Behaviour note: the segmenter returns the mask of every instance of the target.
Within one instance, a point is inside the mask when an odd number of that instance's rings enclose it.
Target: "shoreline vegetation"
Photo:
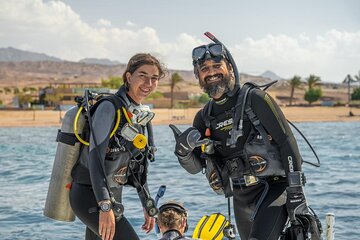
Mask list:
[[[281,107],[287,119],[293,122],[351,122],[360,121],[360,108],[334,107],[315,106],[313,107]],[[0,127],[60,127],[66,111],[42,110],[5,110],[0,112]],[[153,109],[155,116],[152,122],[155,125],[182,124],[191,125],[194,117],[199,108],[189,108],[187,109]],[[350,110],[355,116],[349,116]]]

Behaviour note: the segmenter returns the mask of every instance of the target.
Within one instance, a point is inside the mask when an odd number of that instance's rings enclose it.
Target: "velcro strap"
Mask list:
[[[56,142],[60,142],[65,144],[74,146],[76,142],[79,142],[74,133],[69,133],[61,132],[60,128],[59,130],[58,128],[58,133],[57,135]]]
[[[99,212],[100,208],[98,207],[92,207],[88,209],[88,213],[91,213],[89,214]]]

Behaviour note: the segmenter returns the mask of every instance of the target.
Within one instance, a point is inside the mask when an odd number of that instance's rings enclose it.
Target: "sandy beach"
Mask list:
[[[283,107],[282,109],[285,115],[290,121],[297,122],[339,122],[360,121],[360,108],[352,108],[351,111],[355,116],[349,118],[349,108],[345,107]],[[0,127],[27,127],[36,126],[40,127],[51,126],[61,126],[61,120],[64,116],[65,112],[54,111],[50,110],[38,110],[34,111],[30,110],[26,111],[10,110],[0,111]],[[196,108],[191,108],[187,109],[153,109],[156,115],[153,121],[153,125],[166,125],[170,123],[177,124],[191,124],[196,113],[200,109]]]

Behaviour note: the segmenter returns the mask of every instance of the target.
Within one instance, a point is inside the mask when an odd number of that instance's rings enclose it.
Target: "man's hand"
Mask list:
[[[195,127],[191,127],[186,130],[182,133],[175,125],[170,124],[169,126],[172,130],[173,131],[176,142],[175,151],[176,155],[181,156],[185,156],[192,152],[195,147],[199,147],[203,144],[207,144],[209,141],[208,139],[198,140],[202,137],[200,133]]]
[[[296,215],[304,215],[308,213],[308,209],[304,192],[302,187],[287,187],[286,192],[287,190],[287,200],[286,205],[289,217],[292,222],[296,221]]]

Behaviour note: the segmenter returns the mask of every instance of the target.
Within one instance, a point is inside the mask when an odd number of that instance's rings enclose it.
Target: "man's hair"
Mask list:
[[[161,226],[166,227],[170,229],[178,229],[180,226],[182,222],[182,219],[187,216],[186,215],[185,213],[181,213],[175,210],[170,208],[171,209],[166,209],[166,210],[158,214],[158,222]]]

